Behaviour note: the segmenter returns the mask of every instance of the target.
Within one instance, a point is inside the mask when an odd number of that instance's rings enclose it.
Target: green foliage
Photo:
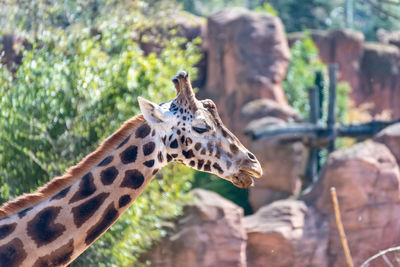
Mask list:
[[[91,29],[78,24],[66,29],[59,27],[46,27],[35,39],[31,39],[32,49],[23,51],[23,61],[14,74],[8,72],[4,66],[0,70],[0,181],[0,201],[4,202],[24,192],[31,192],[54,177],[63,173],[67,167],[74,165],[121,125],[126,120],[139,112],[137,99],[139,95],[158,103],[175,97],[175,90],[170,80],[178,70],[187,69],[194,77],[197,71],[192,67],[199,60],[198,45],[199,40],[189,43],[181,38],[171,38],[158,44],[164,47],[162,53],[145,55],[133,37],[138,35],[137,30],[144,25],[148,26],[152,23],[141,10],[133,9],[129,11],[124,10],[123,16],[107,14],[97,28],[95,34]],[[152,241],[163,235],[163,221],[179,214],[184,203],[190,198],[186,193],[190,187],[193,171],[176,165],[172,165],[164,170],[120,220],[72,265],[77,266],[125,266],[134,264],[138,254],[148,247]]]
[[[278,16],[278,12],[272,5],[268,3],[265,3],[261,6],[256,6],[258,7],[254,8],[254,11],[264,13],[270,14],[276,16]]]
[[[301,113],[302,117],[308,117],[309,111],[308,89],[314,85],[315,73],[319,71],[323,71],[325,66],[323,64],[318,58],[318,50],[308,33],[303,39],[295,42],[291,49],[291,60],[287,75],[283,85],[288,102]]]
[[[310,112],[309,101],[309,97],[308,93],[310,88],[315,86],[315,76],[317,72],[322,72],[324,75],[325,84],[324,95],[324,99],[328,100],[328,90],[329,82],[327,72],[327,66],[320,61],[318,57],[318,50],[307,32],[306,36],[302,39],[295,42],[291,49],[291,60],[287,75],[283,85],[287,99],[290,105],[297,109],[304,118],[308,118]],[[337,112],[336,116],[338,122],[344,122],[348,107],[348,95],[351,89],[347,83],[343,82],[339,82],[337,85]],[[324,101],[322,105],[322,111],[327,110],[328,101]],[[322,117],[323,121],[326,121],[327,112],[323,112]]]
[[[184,10],[189,12],[198,16],[208,16],[221,10],[224,8],[229,7],[244,7],[244,1],[242,0],[205,0],[207,1],[201,0],[175,0],[176,2],[181,4]]]

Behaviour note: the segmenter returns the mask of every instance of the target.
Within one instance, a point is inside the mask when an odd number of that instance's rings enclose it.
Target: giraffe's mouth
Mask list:
[[[252,170],[242,169],[241,169],[238,174],[233,175],[232,179],[231,177],[231,182],[236,186],[240,188],[247,188],[254,185],[254,179],[256,178],[260,178],[261,174]]]

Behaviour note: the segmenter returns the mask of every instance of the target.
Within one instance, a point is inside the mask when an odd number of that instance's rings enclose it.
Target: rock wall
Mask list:
[[[283,26],[279,18],[238,8],[224,10],[209,17],[207,25],[207,44],[208,48],[207,81],[203,95],[213,99],[217,105],[222,119],[229,128],[244,142],[243,130],[247,122],[241,118],[240,110],[245,103],[261,98],[266,98],[274,100],[280,104],[287,104],[281,84],[285,77],[290,57]]]
[[[328,260],[326,252],[328,245],[328,225],[318,213],[312,208],[306,206],[304,202],[296,200],[280,200],[261,208],[256,214],[245,217],[244,224],[248,237],[247,244],[247,252],[248,266],[255,267],[263,267],[267,266],[280,267],[289,267],[294,266],[298,267],[315,266],[321,267],[328,266]]]
[[[361,33],[350,30],[338,30],[329,32],[325,31],[312,31],[311,36],[319,50],[319,58],[326,64],[336,62],[339,67],[339,80],[348,82],[352,89],[350,96],[354,103],[358,106],[364,103],[368,103],[373,105],[370,112],[373,116],[390,110],[392,118],[400,118],[400,48],[394,40],[394,36],[387,34],[386,40],[383,36],[381,39],[387,43],[372,43],[364,41],[364,37]],[[304,37],[304,33],[296,33],[287,35],[290,46],[296,41]]]
[[[151,262],[151,266],[158,267],[179,267],[183,266],[198,267],[246,267],[246,234],[242,223],[243,215],[243,209],[213,192],[199,189],[193,191],[196,202],[184,208],[184,215],[177,219],[174,230],[144,255],[141,260],[143,262]]]
[[[332,186],[336,188],[338,197],[343,224],[348,240],[351,253],[355,266],[359,266],[367,259],[380,251],[400,244],[400,175],[399,168],[393,155],[385,145],[370,141],[366,141],[349,148],[337,151],[331,154],[325,166],[319,181],[310,194],[305,197],[310,205],[314,206],[328,220],[330,229],[328,254],[330,266],[346,266],[345,259],[334,216],[332,203],[329,190]],[[372,266],[384,266],[384,262],[377,260]]]
[[[257,157],[263,168],[264,173],[262,178],[255,181],[255,186],[249,189],[249,201],[254,211],[258,210],[259,208],[276,200],[284,199],[290,196],[298,194],[301,188],[303,175],[306,161],[306,150],[302,142],[282,143],[276,138],[269,138],[252,141],[247,146]],[[298,112],[289,106],[281,105],[269,99],[260,99],[249,102],[242,108],[242,116],[246,121],[250,121],[245,130],[262,127],[268,125],[283,125],[292,121],[301,121]]]
[[[389,149],[395,157],[398,164],[400,167],[400,123],[396,123],[384,129],[379,133],[375,136],[374,140],[381,143],[385,144]]]
[[[366,103],[373,103],[372,114],[379,114],[386,110],[389,110],[394,120],[395,119],[400,117],[400,49],[393,45],[389,45],[373,43],[364,43],[364,53],[361,62],[361,72],[359,77],[360,81],[360,87],[352,92],[352,97],[357,104]]]

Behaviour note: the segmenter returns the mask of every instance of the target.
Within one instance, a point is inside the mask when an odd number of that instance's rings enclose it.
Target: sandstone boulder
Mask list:
[[[386,146],[372,141],[358,143],[352,147],[334,152],[330,156],[324,168],[320,179],[309,195],[305,197],[320,213],[324,214],[329,222],[330,229],[328,254],[330,261],[329,266],[346,266],[345,259],[333,213],[333,208],[329,190],[332,186],[336,187],[343,222],[355,266],[359,266],[367,259],[381,250],[400,244],[400,199],[399,195],[400,173],[394,157]],[[385,266],[377,261],[375,266]]]
[[[255,267],[290,267],[294,266],[299,267],[312,266],[319,267],[328,266],[326,251],[328,244],[328,225],[314,209],[306,206],[304,202],[295,200],[280,200],[262,208],[254,214],[244,218],[244,225],[248,236],[247,251],[248,266]]]
[[[369,111],[371,115],[390,114],[392,118],[396,118],[400,116],[400,98],[398,97],[400,93],[400,57],[399,32],[390,33],[379,33],[378,38],[384,43],[378,43],[364,42],[364,38],[361,33],[350,30],[337,30],[332,32],[322,31],[312,31],[311,36],[319,51],[319,57],[325,64],[332,63],[337,63],[339,67],[339,73],[338,77],[340,81],[348,82],[352,89],[350,96],[356,106],[360,106],[363,104],[372,104],[373,106]],[[289,44],[292,45],[298,40],[304,37],[305,33],[293,33],[288,35]]]
[[[391,44],[396,46],[400,48],[400,31],[398,31],[388,32],[383,29],[379,29],[377,32],[377,38],[379,41],[380,42],[387,44]]]
[[[301,177],[304,172],[304,167],[306,159],[306,150],[304,146],[301,142],[287,143],[283,143],[277,138],[264,139],[254,140],[247,145],[261,163],[264,173],[262,178],[255,181],[255,186],[249,188],[249,201],[254,211],[276,200],[285,198],[298,193],[301,187]],[[264,126],[275,125],[284,125],[289,121],[300,121],[300,117],[297,111],[287,105],[280,105],[273,101],[268,99],[261,99],[252,101],[245,105],[242,110],[242,115],[246,121],[250,121],[244,130],[247,132]]]
[[[243,209],[231,202],[223,198],[216,193],[200,189],[195,189],[194,194],[196,200],[194,204],[184,207],[184,215],[179,218],[175,225],[176,229],[154,247],[143,257],[143,261],[151,261],[151,266],[174,267],[188,266],[195,267],[246,267],[246,259],[245,251],[246,243],[246,234],[242,225]]]
[[[397,46],[374,43],[366,43],[364,46],[364,54],[362,58],[360,70],[360,87],[352,93],[352,98],[358,105],[362,103],[372,103],[374,106],[371,111],[373,115],[382,113],[384,111],[389,110],[393,118],[400,118],[400,50]]]
[[[381,143],[385,144],[389,149],[395,157],[398,164],[400,167],[400,123],[396,123],[384,129],[375,136],[374,140]]]
[[[285,104],[280,104],[272,100],[268,99],[258,99],[253,101],[249,102],[243,106],[241,113],[243,118],[249,121],[266,117],[273,117],[281,119],[285,121],[301,121],[299,112],[290,106]]]
[[[278,17],[249,11],[245,9],[231,8],[222,11],[210,16],[208,20],[207,36],[208,50],[207,84],[202,96],[211,98],[216,102],[222,119],[229,128],[243,141],[243,130],[247,122],[240,116],[241,109],[244,104],[255,99],[266,98],[274,100],[280,104],[287,104],[281,84],[285,77],[289,61],[290,55],[282,23]]]
[[[301,180],[304,171],[306,156],[306,150],[304,146],[301,142],[287,143],[280,143],[278,139],[274,138],[267,139],[256,140],[249,144],[249,148],[257,157],[263,169],[264,174],[261,179],[256,179],[254,187],[249,188],[249,201],[254,211],[276,200],[286,198],[292,195],[296,195],[300,191],[302,183]]]

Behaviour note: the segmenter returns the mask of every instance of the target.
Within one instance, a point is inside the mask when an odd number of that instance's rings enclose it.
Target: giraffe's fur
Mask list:
[[[232,182],[239,187],[248,187],[252,182],[252,178],[261,176],[261,167],[257,160],[221,122],[214,103],[210,100],[198,101],[194,96],[188,77],[185,73],[180,73],[174,80],[178,93],[177,97],[172,101],[157,105],[139,97],[139,103],[143,114],[135,117],[127,122],[95,151],[74,167],[70,168],[64,176],[56,178],[33,194],[25,195],[0,207],[0,266],[64,266],[81,254],[85,249],[107,230],[140,194],[158,170],[171,161],[177,161],[195,169],[213,173]]]
[[[98,149],[87,156],[78,164],[68,169],[66,173],[62,176],[53,178],[49,183],[40,188],[36,192],[29,194],[25,194],[12,201],[3,204],[0,208],[0,219],[4,217],[34,205],[60,191],[60,189],[65,188],[73,183],[76,179],[80,179],[83,174],[84,174],[99,162],[117,145],[123,140],[140,124],[144,121],[143,115],[137,115],[123,124],[118,130],[101,144]]]

